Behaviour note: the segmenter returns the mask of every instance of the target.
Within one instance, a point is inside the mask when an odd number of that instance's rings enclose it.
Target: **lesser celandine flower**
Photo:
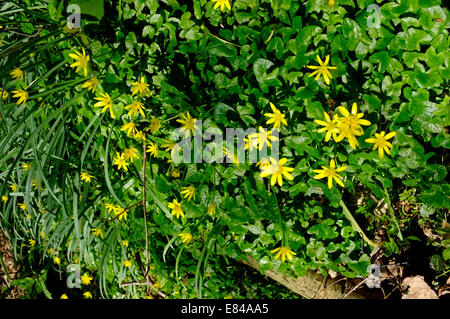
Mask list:
[[[118,210],[118,206],[115,205],[110,203],[106,203],[103,205],[107,208],[107,212],[109,213],[113,211]]]
[[[62,294],[60,298],[61,299],[68,299],[68,296],[66,294]]]
[[[113,165],[117,165],[117,169],[119,170],[123,168],[123,170],[128,171],[127,165],[128,167],[129,163],[125,160],[123,152],[122,154],[120,154],[117,152],[116,151],[116,156],[114,159]]]
[[[91,292],[88,291],[88,292],[83,293],[84,298],[87,299],[92,299],[93,297],[91,293]]]
[[[76,50],[75,49],[75,54],[73,53],[69,53],[69,56],[75,60],[76,61],[69,66],[73,68],[77,67],[76,68],[76,72],[79,72],[82,68],[83,70],[85,78],[87,75],[88,62],[90,59],[89,55],[87,55],[83,47],[82,49],[82,53],[81,53]]]
[[[231,6],[229,0],[212,0],[210,1],[215,2],[213,9],[217,9],[220,5],[220,10],[223,11],[225,10],[225,6],[228,10],[231,10]]]
[[[270,131],[266,131],[263,127],[259,126],[259,131],[255,133],[249,134],[248,138],[256,138],[258,143],[258,149],[261,151],[266,144],[269,149],[273,148],[270,141],[278,141],[278,137],[274,136],[272,136],[272,130]]]
[[[29,96],[27,91],[19,89],[20,90],[16,90],[12,91],[13,95],[12,97],[17,98],[19,98],[17,102],[16,103],[17,105],[26,103],[27,100]]]
[[[19,187],[15,184],[11,184],[10,187],[12,191],[13,192],[17,192],[18,188]]]
[[[184,189],[179,193],[184,195],[184,198],[187,198],[189,202],[193,196],[194,200],[195,200],[195,190],[196,190],[194,186],[187,186],[189,187],[185,187],[181,188]]]
[[[39,184],[38,180],[34,179],[32,181],[32,186],[34,190],[37,190],[39,188]]]
[[[10,74],[13,79],[22,79],[23,77],[23,71],[21,69],[17,68],[13,69],[10,73]]]
[[[88,273],[84,273],[81,277],[81,281],[83,285],[89,285],[93,279],[93,277],[91,277]]]
[[[86,88],[92,92],[94,92],[99,82],[97,78],[95,77],[92,78],[83,83],[82,88]]]
[[[123,263],[124,267],[129,268],[131,268],[132,264],[130,260],[125,260]]]
[[[340,186],[344,187],[344,185],[342,181],[341,182],[342,177],[338,174],[337,173],[341,172],[347,169],[347,166],[343,166],[338,168],[336,168],[335,160],[331,158],[330,163],[330,167],[328,168],[325,166],[320,166],[323,168],[320,170],[312,170],[318,175],[314,176],[314,179],[317,179],[328,178],[328,187],[331,189],[333,185],[333,178]]]
[[[148,89],[149,84],[147,84],[144,77],[140,77],[140,82],[134,82],[133,81],[131,90],[132,92],[132,96],[136,95],[136,94],[145,96],[150,95],[152,94],[149,88]]]
[[[129,245],[129,241],[127,240],[122,240],[121,244],[125,247],[128,247]]]
[[[81,180],[87,182],[91,182],[91,179],[95,177],[86,172],[82,172],[80,175]]]
[[[174,178],[178,178],[180,177],[180,173],[179,170],[176,169],[172,171],[171,176]]]
[[[193,135],[194,133],[194,129],[198,127],[197,126],[195,123],[197,119],[195,118],[191,118],[191,116],[189,112],[187,112],[185,116],[182,112],[181,115],[182,119],[175,120],[178,122],[184,125],[180,128],[180,132],[184,132],[185,136],[189,136],[191,131]]]
[[[128,110],[128,116],[136,116],[139,112],[143,118],[145,115],[144,110],[146,110],[143,104],[144,103],[142,103],[138,101],[135,101],[130,104],[126,106],[125,107],[126,110]]]
[[[390,155],[390,149],[392,149],[393,145],[389,142],[386,140],[393,138],[396,134],[396,132],[391,132],[385,135],[385,131],[380,132],[382,133],[375,133],[375,138],[369,138],[365,140],[365,142],[374,144],[373,149],[374,150],[378,149],[379,158],[382,159],[384,155],[384,151],[385,152],[389,155]]]
[[[281,259],[282,262],[285,262],[286,258],[290,261],[292,261],[294,255],[295,257],[296,253],[292,251],[289,247],[279,247],[271,251],[272,255],[273,254],[277,253],[274,258],[277,259]]]
[[[103,107],[103,110],[102,108],[101,113],[104,113],[107,109],[108,111],[109,109],[111,118],[114,119],[115,116],[114,115],[112,107],[113,107],[113,103],[111,98],[108,93],[101,93],[100,91],[100,97],[95,97],[94,99],[100,101],[96,103],[95,102],[94,107]]]
[[[181,233],[180,232],[179,237],[181,237],[183,243],[188,244],[190,244],[192,241],[192,234],[188,233]]]
[[[2,202],[6,204],[7,200],[8,202],[8,197],[5,195],[4,194],[1,198],[2,201],[4,201]]]
[[[173,203],[168,203],[168,206],[171,210],[172,208],[171,216],[176,215],[174,216],[178,219],[181,215],[181,217],[184,217],[184,214],[181,207],[181,203],[180,203],[175,199],[171,202]]]
[[[103,233],[101,229],[99,228],[95,228],[91,229],[93,233],[93,235],[97,237],[101,237],[103,240],[104,236],[103,238]]]
[[[36,240],[32,239],[29,239],[28,241],[31,247],[34,247],[36,244]]]
[[[151,142],[149,142],[148,146],[147,144],[147,148],[146,152],[150,153],[153,157],[157,157],[158,153],[158,147],[155,143]]]
[[[249,136],[244,139],[245,145],[244,143],[244,148],[245,150],[249,149],[251,152],[254,149],[258,149],[258,142],[257,137],[254,136],[252,137]]]
[[[136,148],[132,147],[125,149],[123,152],[124,157],[126,161],[128,161],[133,162],[134,160],[139,158],[138,153],[137,155],[138,151]]]
[[[123,218],[126,222],[127,218],[127,213],[126,209],[120,207],[116,207],[119,208],[113,213],[115,213],[115,217],[117,217],[120,221]]]
[[[239,163],[237,155],[232,151],[226,148],[228,147],[224,146],[223,149],[223,153],[224,151],[225,157],[226,157],[234,164],[238,167],[239,167]]]
[[[319,133],[326,132],[325,138],[325,142],[328,142],[330,139],[332,135],[334,137],[333,138],[336,142],[337,136],[339,132],[339,128],[337,127],[338,119],[338,115],[334,115],[332,121],[329,116],[325,111],[324,113],[324,117],[325,115],[326,122],[321,120],[314,120],[314,122],[325,127],[318,130]]]
[[[354,150],[359,145],[356,136],[361,136],[364,132],[361,125],[365,126],[369,126],[371,123],[367,120],[361,118],[365,115],[362,113],[357,113],[357,104],[353,102],[351,113],[345,108],[341,106],[338,109],[342,116],[337,119],[337,125],[339,129],[339,134],[337,138],[336,137],[336,142],[339,142],[346,138],[348,139],[350,145]]]
[[[61,259],[57,256],[56,255],[53,259],[54,263],[58,265],[60,265],[61,261]]]
[[[285,114],[281,113],[275,106],[274,104],[270,102],[270,106],[273,112],[274,113],[265,113],[264,116],[271,118],[265,123],[268,124],[272,124],[273,122],[273,128],[280,128],[281,126],[281,124],[288,125],[286,120],[285,118]]]
[[[31,164],[25,162],[23,163],[22,164],[22,168],[26,170],[27,171],[29,171],[31,168]]]
[[[130,121],[131,122],[126,123],[121,127],[121,131],[126,131],[127,136],[134,135],[138,132],[136,131],[138,131],[134,122]]]
[[[319,80],[318,79],[322,74],[326,84],[328,85],[330,84],[330,80],[332,77],[331,73],[328,71],[331,69],[336,69],[336,67],[334,67],[328,66],[329,60],[330,60],[330,56],[328,54],[325,60],[325,62],[322,62],[321,58],[317,55],[316,57],[318,62],[319,62],[319,66],[309,66],[308,64],[307,68],[316,70],[307,76],[310,77],[316,75],[315,80]]]
[[[26,211],[27,210],[27,206],[26,203],[19,203],[18,206],[21,210]]]
[[[261,166],[262,170],[260,174],[261,177],[266,177],[271,175],[271,184],[273,187],[277,181],[279,186],[283,186],[283,176],[288,180],[293,180],[293,176],[289,173],[295,169],[289,167],[283,166],[287,163],[287,159],[285,158],[280,159],[278,163],[274,158],[270,158],[270,165]]]
[[[9,93],[5,90],[2,88],[0,88],[1,99],[4,100],[6,100],[8,97]]]

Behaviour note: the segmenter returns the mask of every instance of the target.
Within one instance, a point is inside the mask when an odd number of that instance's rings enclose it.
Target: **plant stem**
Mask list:
[[[146,209],[146,170],[145,172],[146,164],[146,143],[145,134],[144,132],[143,147],[143,154],[142,177],[142,182],[143,192],[142,190],[143,197],[142,201],[143,209],[144,220],[145,230],[145,253],[146,263],[145,276],[147,284],[147,289],[149,290],[150,283],[149,278],[149,252],[148,231],[148,227]]]
[[[339,204],[343,210],[344,215],[350,222],[353,229],[359,233],[368,244],[375,247],[379,247],[380,245],[369,239],[364,232],[360,227],[350,212],[345,204],[342,200],[340,200]]]

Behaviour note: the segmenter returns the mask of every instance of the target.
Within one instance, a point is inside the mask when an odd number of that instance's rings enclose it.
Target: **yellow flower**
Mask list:
[[[29,171],[31,168],[31,164],[27,163],[23,162],[25,163],[22,163],[22,168],[26,170],[27,171]]]
[[[95,228],[91,229],[93,233],[93,235],[97,237],[101,237],[102,239],[104,238],[102,230],[99,228]]]
[[[176,169],[172,171],[171,176],[174,178],[178,178],[180,177],[180,173],[179,170]]]
[[[390,149],[392,149],[393,145],[389,142],[386,140],[393,138],[396,134],[396,132],[391,132],[385,135],[385,131],[383,131],[379,134],[375,132],[375,138],[369,138],[364,141],[367,143],[374,143],[373,149],[371,150],[375,150],[378,149],[379,158],[382,159],[384,155],[384,151],[385,152],[389,155],[390,155]]]
[[[117,206],[113,204],[109,203],[105,203],[104,205],[107,209],[107,212],[110,213],[110,212],[118,210],[120,207]]]
[[[130,136],[131,134],[135,135],[138,131],[134,122],[130,121],[132,122],[125,123],[121,128],[121,131],[126,131],[127,136]]]
[[[2,199],[3,203],[7,204],[5,203],[8,201],[8,197],[4,195],[1,197],[1,201]]]
[[[35,246],[36,244],[36,240],[32,239],[29,239],[28,241],[31,247]]]
[[[54,263],[58,265],[60,265],[61,261],[62,260],[58,257],[56,255],[53,259]]]
[[[150,124],[150,130],[152,134],[160,129],[161,125],[160,119],[158,118],[153,118]]]
[[[133,162],[134,160],[139,158],[138,154],[137,156],[138,150],[136,148],[132,147],[128,148],[123,151],[124,159],[127,161]]]
[[[68,299],[68,296],[66,294],[62,294],[60,298],[61,299]]]
[[[147,96],[148,95],[153,95],[148,87],[150,85],[146,83],[144,77],[140,77],[140,82],[133,82],[132,84],[131,93],[132,91],[132,96],[137,95],[135,94]]]
[[[189,202],[193,196],[194,200],[195,200],[195,187],[191,186],[187,186],[189,187],[184,187],[182,188],[184,190],[179,193],[184,194],[184,198],[187,198]]]
[[[26,103],[27,100],[29,96],[27,91],[23,90],[15,90],[11,92],[14,94],[12,97],[17,98],[19,98],[17,102],[16,103],[17,105]]]
[[[194,133],[194,129],[198,128],[198,127],[195,123],[197,119],[195,118],[191,118],[191,116],[189,112],[187,112],[185,116],[182,112],[181,115],[182,119],[175,120],[178,122],[182,124],[184,124],[183,125],[180,130],[180,132],[181,132],[185,131],[185,135],[186,137],[190,135],[190,133],[191,131],[193,135]]]
[[[263,158],[261,158],[256,164],[257,167],[259,167],[263,168],[265,166],[270,166],[270,162],[269,158],[265,157]]]
[[[357,104],[353,102],[351,114],[347,109],[341,106],[337,108],[343,117],[338,118],[337,126],[338,126],[340,132],[338,136],[335,141],[339,142],[346,138],[348,139],[350,145],[354,150],[359,145],[357,140],[355,136],[361,136],[364,132],[361,125],[368,126],[372,123],[367,120],[361,118],[365,115],[362,113],[357,113]]]
[[[278,137],[274,136],[271,135],[273,131],[267,131],[263,128],[260,125],[259,130],[259,132],[253,133],[248,136],[248,138],[256,138],[258,142],[259,149],[260,151],[263,149],[264,145],[267,145],[270,150],[272,148],[270,141],[278,141]]]
[[[223,298],[225,299],[231,299],[234,297],[232,295],[228,295]]]
[[[289,247],[279,247],[271,251],[272,254],[277,253],[275,256],[275,259],[281,259],[282,262],[285,262],[286,258],[290,261],[292,261],[294,255],[295,257],[296,253],[292,251]]]
[[[81,277],[81,281],[83,285],[89,285],[93,279],[94,278],[88,275],[90,274],[84,273]]]
[[[76,61],[69,66],[75,68],[76,66],[76,72],[78,72],[82,69],[84,70],[84,74],[85,78],[87,76],[87,72],[88,62],[90,59],[89,55],[87,55],[83,47],[82,49],[82,54],[76,50],[75,49],[76,54],[72,53],[68,53],[70,54],[68,55]]]
[[[95,177],[89,174],[90,173],[82,172],[80,175],[81,180],[82,180],[86,182],[91,182],[91,179]]]
[[[123,263],[124,266],[128,268],[131,268],[132,264],[131,261],[127,260],[126,259]]]
[[[175,199],[171,202],[173,203],[168,203],[168,206],[171,210],[172,208],[171,216],[175,215],[177,219],[181,216],[182,217],[184,217],[184,214],[182,210],[181,205],[183,203],[177,203],[179,202]]]
[[[270,106],[273,112],[274,113],[265,113],[264,116],[271,118],[265,123],[268,124],[272,124],[273,122],[273,128],[280,128],[282,122],[286,127],[288,125],[286,120],[285,118],[285,114],[281,113],[275,106],[274,104],[270,102]]]
[[[107,110],[109,109],[111,118],[114,119],[114,115],[112,107],[113,107],[113,103],[108,93],[102,93],[100,92],[101,97],[95,97],[94,99],[100,101],[96,103],[95,102],[94,107],[103,107],[103,110],[102,108],[101,113],[103,113]]]
[[[333,7],[335,4],[335,0],[328,0],[328,2],[329,6]]]
[[[141,140],[145,141],[146,139],[145,134],[141,131],[138,130],[134,135],[134,138],[140,141]]]
[[[27,210],[27,206],[26,203],[19,203],[18,205],[21,210],[26,211]]]
[[[166,152],[170,152],[174,147],[177,143],[175,142],[165,140],[165,144],[162,144],[161,147],[166,149],[165,150]]]
[[[211,0],[212,2],[216,2],[216,3],[213,8],[216,9],[220,6],[220,10],[223,11],[224,11],[225,7],[225,5],[228,10],[231,10],[231,6],[229,0]]]
[[[216,207],[215,203],[211,203],[208,208],[207,214],[211,216],[215,215],[216,211]]]
[[[40,232],[40,236],[42,240],[44,240],[46,235],[45,232]]]
[[[7,91],[2,88],[0,88],[1,98],[2,100],[6,100],[7,99],[9,94],[8,93]]]
[[[84,294],[83,292],[83,296],[87,299],[92,299],[93,297],[91,293],[89,292],[85,292]]]
[[[347,169],[347,166],[343,166],[336,169],[336,165],[334,159],[330,159],[330,168],[324,167],[326,166],[320,166],[323,168],[320,170],[314,170],[312,171],[319,175],[314,176],[314,179],[317,179],[328,178],[328,187],[331,189],[333,185],[333,178],[340,186],[344,187],[344,185],[342,181],[341,182],[342,177],[338,174],[337,173],[341,172]]]
[[[188,233],[181,233],[180,232],[179,237],[181,237],[183,243],[188,244],[190,244],[192,241],[192,234]]]
[[[12,191],[13,192],[17,192],[18,188],[18,186],[14,184],[11,184],[10,187]]]
[[[120,221],[123,218],[126,222],[127,218],[127,212],[124,208],[118,207],[117,208],[119,209],[115,210],[115,217],[117,217]]]
[[[325,111],[324,113],[326,121],[327,122],[320,120],[314,120],[314,122],[325,127],[318,130],[319,133],[326,132],[325,141],[327,143],[330,139],[332,135],[334,137],[333,138],[336,142],[337,136],[337,134],[340,132],[338,127],[337,126],[339,116],[335,114],[332,121],[329,116]]]
[[[147,144],[147,148],[146,152],[150,153],[153,157],[157,157],[158,153],[158,148],[156,144],[152,142],[149,142],[148,146]]]
[[[135,116],[139,113],[143,116],[141,117],[145,117],[144,109],[145,110],[146,110],[143,104],[144,103],[142,103],[138,101],[135,101],[130,104],[126,106],[125,107],[126,110],[128,110],[128,116]]]
[[[117,165],[117,169],[119,170],[122,168],[126,171],[128,171],[127,165],[128,167],[129,163],[125,160],[123,152],[122,154],[120,154],[117,152],[116,151],[116,156],[114,159],[113,165]]]
[[[258,149],[258,140],[256,136],[252,136],[252,137],[249,136],[244,139],[245,143],[244,148],[245,150],[249,149],[251,152],[254,149]]]
[[[338,69],[335,67],[327,66],[331,57],[328,54],[325,60],[325,62],[322,62],[321,58],[317,55],[316,57],[320,65],[321,66],[309,66],[308,64],[307,68],[316,70],[307,76],[310,77],[316,74],[315,80],[319,80],[318,79],[322,74],[324,78],[327,85],[331,84],[330,83],[329,79],[333,77],[332,76],[328,69]]]
[[[34,190],[37,190],[39,188],[39,184],[38,180],[34,179],[32,181],[32,186]]]
[[[21,69],[17,68],[13,69],[10,73],[10,74],[13,79],[23,79],[23,71]]]
[[[277,181],[279,186],[283,186],[283,176],[288,180],[293,180],[293,176],[289,173],[294,170],[294,168],[283,166],[287,163],[287,159],[285,158],[280,159],[278,163],[274,158],[270,158],[270,165],[261,165],[262,172],[260,174],[261,177],[266,177],[272,174],[271,180],[271,184],[273,187]]]
[[[86,88],[92,92],[94,92],[99,82],[97,78],[96,77],[92,77],[92,78],[83,83],[82,88]]]
[[[127,240],[122,240],[122,242],[121,242],[124,247],[128,247],[129,245],[129,241]]]

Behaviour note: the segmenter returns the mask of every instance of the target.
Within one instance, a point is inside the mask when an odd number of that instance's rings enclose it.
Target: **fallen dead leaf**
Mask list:
[[[438,299],[437,295],[428,285],[424,280],[424,276],[415,276],[413,277],[408,277],[403,280],[402,285],[402,290],[408,290],[402,297],[402,299]]]

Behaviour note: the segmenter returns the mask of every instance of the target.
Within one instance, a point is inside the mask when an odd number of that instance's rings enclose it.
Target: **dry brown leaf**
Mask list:
[[[402,297],[402,299],[438,299],[437,295],[428,285],[424,280],[424,276],[416,276],[412,277],[408,277],[403,280],[402,285],[402,290],[408,290]]]

